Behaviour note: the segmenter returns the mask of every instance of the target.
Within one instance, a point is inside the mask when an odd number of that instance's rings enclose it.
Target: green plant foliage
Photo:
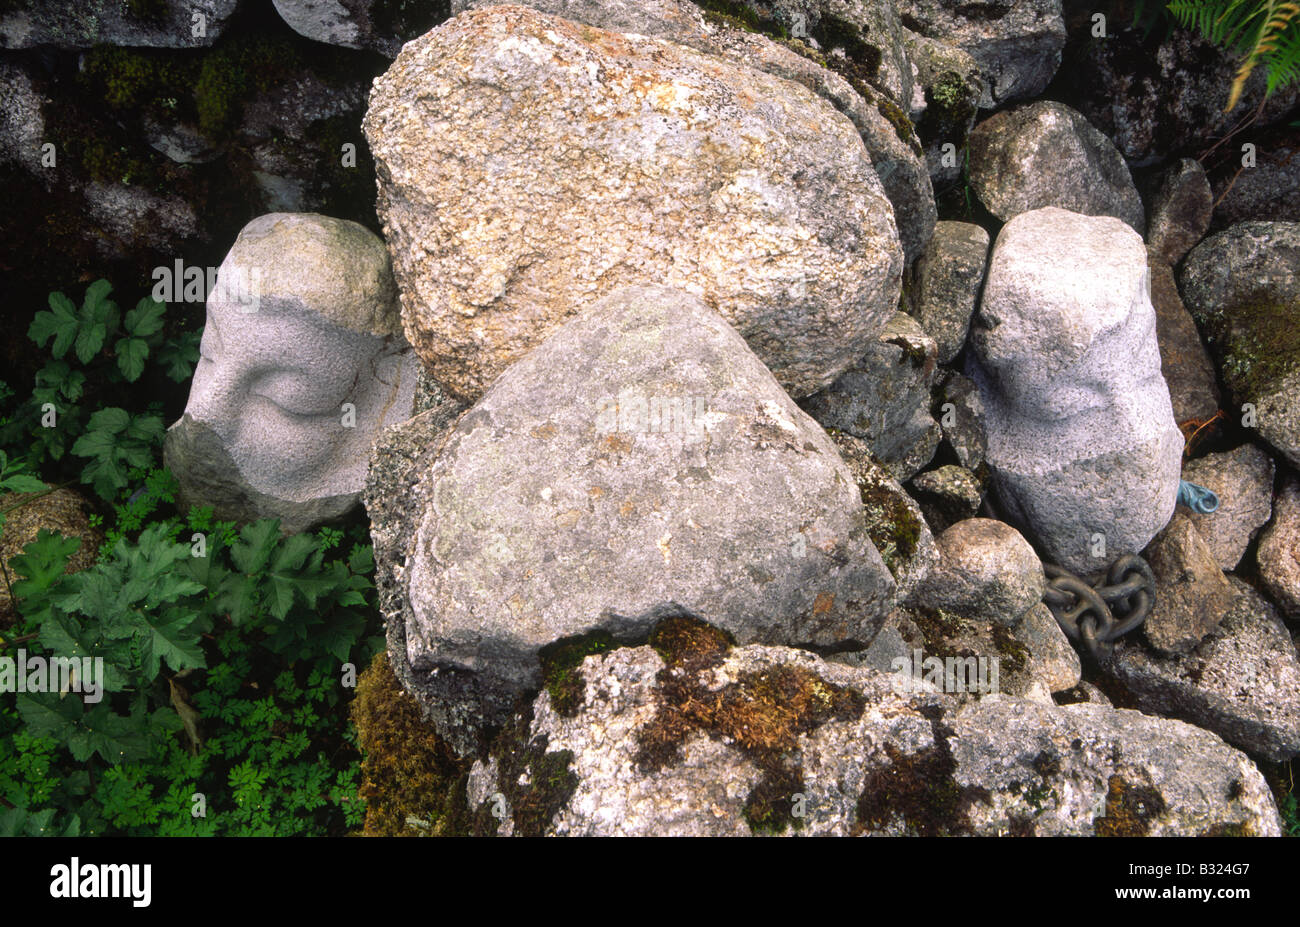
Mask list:
[[[89,285],[80,308],[61,292],[50,293],[48,309],[36,313],[27,336],[53,355],[37,373],[30,398],[0,420],[0,446],[13,447],[29,440],[25,456],[33,468],[62,459],[70,449],[76,457],[91,458],[76,475],[107,500],[120,487],[123,468],[144,466],[140,444],[159,441],[162,434],[153,414],[126,416],[130,421],[122,422],[121,409],[96,419],[81,405],[88,396],[95,396],[105,407],[114,407],[113,399],[138,406],[148,390],[133,394],[128,388],[133,384],[148,385],[151,359],[169,380],[180,383],[191,376],[198,359],[199,332],[185,331],[172,338],[166,338],[166,305],[146,296],[123,316],[109,296],[113,287],[104,279]],[[93,431],[96,436],[81,440]]]
[[[0,690],[0,835],[340,835],[361,826],[365,807],[357,795],[360,758],[348,719],[349,681],[383,647],[372,585],[373,559],[364,522],[285,537],[274,519],[241,526],[217,520],[210,508],[177,509],[177,480],[160,464],[163,418],[153,392],[159,382],[185,380],[198,358],[198,332],[167,339],[165,307],[147,298],[122,315],[106,281],[90,285],[81,306],[55,292],[28,332],[50,355],[26,401],[0,382],[0,491],[38,494],[53,475],[91,485],[99,499],[91,520],[106,536],[95,565],[69,575],[66,570],[81,541],[45,531],[8,562],[17,623],[0,631],[0,657],[23,652],[29,661],[63,657],[61,677],[50,671],[47,685]],[[57,409],[57,427],[40,424],[46,402]]]
[[[1244,85],[1257,65],[1267,69],[1267,93],[1271,94],[1277,89],[1300,81],[1300,4],[1278,0],[1173,0],[1167,8],[1181,26],[1194,29],[1211,41],[1240,55],[1242,60],[1231,86],[1225,111],[1231,110],[1239,101]]]

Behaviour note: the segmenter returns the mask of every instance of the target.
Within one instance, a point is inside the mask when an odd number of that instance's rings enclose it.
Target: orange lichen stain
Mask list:
[[[830,611],[834,603],[834,595],[829,593],[824,592],[819,594],[814,601],[813,610],[813,615],[821,615]]]
[[[630,500],[626,500],[620,507],[619,512],[620,516],[629,517],[634,514],[636,509],[635,504]]]
[[[554,423],[548,422],[546,424],[535,427],[530,431],[530,435],[535,438],[542,440],[549,440],[557,434],[558,428]]]
[[[593,486],[588,489],[589,496],[593,499],[599,499],[607,492],[601,487],[597,486]]]
[[[556,517],[556,522],[562,527],[573,527],[581,517],[582,513],[575,509],[562,513]]]
[[[605,448],[616,453],[625,453],[633,449],[633,441],[624,435],[614,434],[609,436],[602,442]]]

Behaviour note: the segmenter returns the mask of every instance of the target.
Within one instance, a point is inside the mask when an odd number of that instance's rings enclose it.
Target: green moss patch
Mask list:
[[[858,484],[861,498],[867,516],[869,536],[891,574],[897,577],[904,561],[913,557],[917,550],[921,533],[921,521],[894,489],[884,480],[882,469],[880,481],[859,480]]]
[[[351,712],[363,758],[360,794],[367,806],[363,835],[371,836],[438,836],[458,832],[457,822],[464,816],[465,776],[469,763],[459,760],[424,719],[417,701],[403,689],[388,663],[387,654],[382,651],[360,676]]]
[[[1218,348],[1222,358],[1221,367],[1225,382],[1239,401],[1247,401],[1271,394],[1281,388],[1286,380],[1300,370],[1300,303],[1285,304],[1259,299],[1202,315],[1198,320],[1205,326],[1210,343]]]
[[[550,695],[552,706],[559,715],[569,717],[576,715],[583,705],[585,686],[579,669],[586,656],[607,652],[616,646],[613,637],[606,631],[596,631],[589,634],[562,639],[542,649],[539,654],[543,677],[543,686]]]

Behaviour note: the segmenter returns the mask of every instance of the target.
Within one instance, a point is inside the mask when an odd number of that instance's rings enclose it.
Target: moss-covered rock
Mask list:
[[[402,689],[388,662],[387,654],[381,652],[360,676],[351,712],[363,758],[360,795],[368,807],[363,832],[367,836],[445,836],[466,829],[465,776],[468,768],[435,733],[431,725],[424,721],[418,703]]]
[[[1300,222],[1245,222],[1204,240],[1187,255],[1179,281],[1185,302],[1206,340],[1238,408],[1231,411],[1246,428],[1254,428],[1295,466],[1300,466],[1300,406],[1294,399],[1300,392]]]

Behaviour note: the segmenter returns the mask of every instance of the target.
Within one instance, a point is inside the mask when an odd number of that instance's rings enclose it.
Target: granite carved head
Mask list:
[[[369,448],[380,427],[406,419],[411,415],[418,364],[402,334],[396,292],[383,241],[359,224],[312,214],[269,214],[247,224],[219,270],[217,284],[207,301],[207,318],[188,402],[182,419],[169,430],[165,454],[187,504],[211,505],[220,517],[241,520],[280,516],[284,530],[297,531],[343,513],[356,502],[365,477]]]

